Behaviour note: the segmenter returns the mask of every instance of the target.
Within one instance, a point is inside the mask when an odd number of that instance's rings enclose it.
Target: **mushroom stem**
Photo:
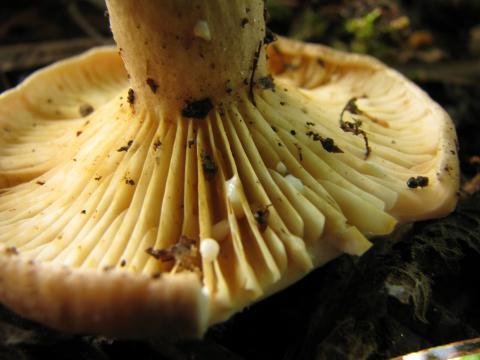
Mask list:
[[[226,103],[236,98],[236,94],[242,91],[247,91],[255,80],[267,74],[264,41],[265,35],[264,2],[260,0],[115,0],[107,0],[112,32],[129,75],[131,86],[135,92],[135,106],[139,106],[149,111],[160,113],[168,118],[180,113],[186,104],[208,99],[213,103]]]

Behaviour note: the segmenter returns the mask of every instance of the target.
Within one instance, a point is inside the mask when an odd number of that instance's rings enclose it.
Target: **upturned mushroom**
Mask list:
[[[361,255],[371,246],[371,237],[389,234],[400,223],[444,216],[455,207],[458,182],[455,129],[445,111],[406,78],[371,57],[344,53],[318,45],[305,44],[281,38],[274,41],[265,24],[263,0],[188,0],[107,0],[108,10],[117,48],[97,48],[39,71],[0,97],[0,301],[20,314],[58,329],[126,337],[200,337],[210,325],[223,321],[246,306],[286,287],[342,253]]]

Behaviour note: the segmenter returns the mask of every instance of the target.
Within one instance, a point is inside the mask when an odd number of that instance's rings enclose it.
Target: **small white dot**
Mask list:
[[[294,176],[290,174],[286,176],[285,175],[285,180],[297,190],[299,191],[303,190],[304,185],[303,184],[301,180]]]
[[[208,238],[206,239],[201,240],[200,245],[200,252],[202,256],[202,257],[206,262],[210,262],[214,261],[217,257],[219,253],[220,249],[220,247],[217,241],[213,239]]]
[[[276,165],[276,171],[282,175],[286,175],[287,171],[287,168],[285,164],[281,161]]]
[[[209,27],[207,22],[203,20],[199,20],[196,24],[194,28],[194,35],[197,37],[202,39],[206,41],[210,41],[211,39],[211,35]]]
[[[229,179],[226,183],[226,189],[227,197],[232,206],[234,213],[237,218],[243,217],[243,211],[240,194],[240,183],[239,179],[236,175]]]

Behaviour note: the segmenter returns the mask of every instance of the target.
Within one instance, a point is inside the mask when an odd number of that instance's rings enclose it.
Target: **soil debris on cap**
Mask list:
[[[198,119],[205,118],[213,108],[212,102],[210,98],[206,98],[196,101],[187,101],[181,112],[182,116],[188,118],[196,118]]]

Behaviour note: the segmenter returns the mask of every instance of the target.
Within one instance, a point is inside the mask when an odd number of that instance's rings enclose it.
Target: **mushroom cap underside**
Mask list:
[[[216,105],[204,119],[184,119],[179,112],[166,119],[135,107],[135,94],[129,88],[127,75],[115,48],[100,48],[43,69],[0,97],[0,299],[21,314],[61,329],[136,337],[169,334],[171,325],[179,325],[170,335],[197,336],[204,332],[207,325],[223,320],[240,309],[284,287],[343,252],[359,256],[370,247],[370,236],[390,234],[396,223],[443,216],[455,207],[458,182],[458,167],[455,130],[447,114],[422,91],[399,74],[370,57],[344,53],[321,46],[280,39],[269,48],[269,65],[274,80],[259,81],[252,94],[240,94],[234,102]]]

